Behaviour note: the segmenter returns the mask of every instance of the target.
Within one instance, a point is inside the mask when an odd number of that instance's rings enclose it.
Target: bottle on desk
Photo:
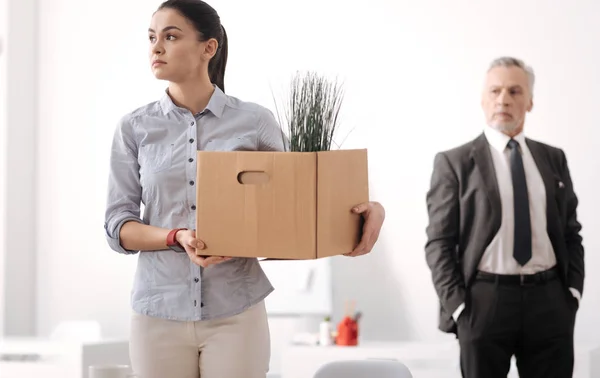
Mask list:
[[[331,321],[330,317],[325,317],[323,321],[320,323],[319,330],[319,344],[322,346],[328,346],[332,345],[332,330]]]

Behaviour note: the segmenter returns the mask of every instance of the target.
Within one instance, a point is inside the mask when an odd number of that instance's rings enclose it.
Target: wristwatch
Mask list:
[[[177,242],[176,237],[177,232],[183,230],[187,230],[187,228],[178,228],[170,231],[167,237],[166,243],[168,248],[176,252],[180,253],[184,253],[186,252],[182,245]]]

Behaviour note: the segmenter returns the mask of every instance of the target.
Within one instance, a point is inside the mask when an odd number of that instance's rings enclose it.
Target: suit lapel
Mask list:
[[[556,204],[556,192],[557,178],[552,170],[546,153],[543,149],[543,146],[531,140],[526,138],[526,142],[529,149],[539,171],[544,183],[546,194],[546,208],[547,230],[551,239],[553,239],[553,235],[555,235],[555,223],[550,221],[551,220],[558,219],[558,210]]]
[[[474,141],[471,156],[479,170],[493,211],[494,222],[499,226],[501,222],[501,203],[497,180],[496,174],[488,142],[484,133]]]

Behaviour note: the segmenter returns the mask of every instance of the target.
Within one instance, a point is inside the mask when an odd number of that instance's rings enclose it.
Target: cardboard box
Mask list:
[[[362,216],[351,212],[352,206],[369,201],[367,149],[317,152],[277,152],[243,151],[223,152],[197,151],[197,237],[206,243],[206,249],[198,252],[203,255],[284,259],[313,259],[337,255],[349,252],[359,243],[362,230]]]

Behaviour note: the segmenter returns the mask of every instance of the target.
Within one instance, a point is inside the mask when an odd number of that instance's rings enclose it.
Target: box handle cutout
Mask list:
[[[265,184],[269,182],[269,176],[266,172],[258,171],[243,171],[238,174],[237,179],[240,184],[249,185],[256,185]]]

